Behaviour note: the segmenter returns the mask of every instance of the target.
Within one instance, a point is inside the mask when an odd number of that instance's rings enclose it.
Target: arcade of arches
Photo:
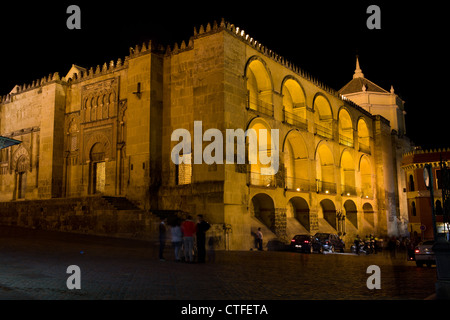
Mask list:
[[[230,249],[250,249],[251,233],[259,228],[263,230],[265,243],[277,239],[287,240],[295,234],[323,232],[342,233],[348,241],[355,234],[404,235],[399,223],[407,214],[408,203],[403,189],[407,187],[400,165],[402,153],[410,151],[411,145],[404,132],[395,132],[398,110],[403,110],[402,101],[395,93],[377,88],[376,96],[387,117],[372,113],[368,103],[356,104],[341,92],[335,91],[249,36],[232,24],[223,21],[197,31],[189,42],[163,49],[149,42],[135,47],[127,57],[88,68],[74,65],[63,77],[57,73],[22,86],[18,85],[0,99],[0,135],[21,141],[20,146],[12,146],[0,152],[0,206],[24,205],[25,201],[58,200],[66,204],[75,198],[82,199],[123,198],[138,208],[120,228],[122,235],[147,235],[152,232],[151,218],[161,211],[203,214],[212,225],[211,231]],[[252,146],[246,137],[245,163],[197,163],[196,150],[182,156],[195,161],[180,166],[171,161],[171,152],[176,142],[170,139],[176,129],[188,130],[195,146],[194,121],[201,121],[203,130],[216,129],[224,133],[228,129],[255,130],[259,153],[249,155]],[[345,89],[362,102],[372,87],[360,93],[361,86],[353,82]],[[0,222],[14,223],[17,216],[12,208],[8,217],[0,215]],[[280,163],[275,170],[266,160],[272,156],[275,149]],[[41,215],[51,226],[58,226],[59,216]],[[85,227],[91,232],[106,232],[99,223]],[[69,214],[79,215],[84,205],[67,205],[75,210]],[[209,141],[199,141],[203,151]],[[86,210],[86,215],[95,214],[94,210]]]

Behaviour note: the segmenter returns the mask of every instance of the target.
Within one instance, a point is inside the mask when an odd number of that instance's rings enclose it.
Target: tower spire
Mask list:
[[[362,72],[361,67],[360,69],[359,58],[357,54],[356,59],[356,67],[355,72],[353,76],[353,79],[358,78],[364,78],[364,74]]]

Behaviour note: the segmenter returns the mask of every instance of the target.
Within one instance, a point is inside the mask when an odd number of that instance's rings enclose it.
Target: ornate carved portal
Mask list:
[[[90,184],[90,193],[94,194],[95,193],[102,193],[105,191],[106,177],[106,172],[105,153],[104,144],[97,142],[92,146],[90,153],[90,176],[89,180]]]

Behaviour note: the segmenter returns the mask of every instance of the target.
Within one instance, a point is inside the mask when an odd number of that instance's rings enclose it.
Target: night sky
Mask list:
[[[17,1],[13,3],[0,2],[0,46],[1,50],[0,71],[0,95],[6,95],[17,84],[29,83],[56,71],[63,77],[74,63],[87,69],[129,55],[129,48],[148,40],[154,40],[166,46],[187,41],[193,34],[193,28],[224,18],[242,29],[256,40],[314,76],[327,85],[338,90],[352,79],[355,68],[355,58],[358,54],[362,70],[366,78],[388,90],[393,85],[396,93],[405,101],[407,134],[415,144],[427,148],[450,147],[446,126],[449,126],[447,94],[446,90],[448,63],[446,55],[448,38],[445,9],[440,2],[430,2],[433,6],[424,6],[421,2],[393,1],[307,1],[259,1],[161,1],[150,0],[145,2],[99,1],[81,1],[35,2],[30,4]],[[66,10],[70,4],[77,4],[81,10],[81,30],[69,30],[66,26],[67,15]],[[365,24],[370,15],[365,12],[370,4],[377,4],[381,10],[381,30],[369,30]]]

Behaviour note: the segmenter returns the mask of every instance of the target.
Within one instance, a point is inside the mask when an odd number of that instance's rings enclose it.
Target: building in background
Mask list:
[[[403,102],[392,90],[388,92],[364,78],[358,62],[353,80],[338,92],[330,88],[251,37],[233,24],[223,21],[200,27],[188,41],[164,49],[151,42],[136,46],[127,57],[88,69],[74,65],[63,78],[55,73],[26,85],[17,86],[8,94],[0,98],[0,135],[22,141],[20,145],[2,150],[0,161],[0,222],[9,224],[77,232],[146,238],[154,231],[154,216],[161,213],[172,214],[179,212],[204,215],[213,226],[209,232],[222,239],[222,244],[230,249],[247,249],[253,246],[253,235],[260,226],[266,241],[288,241],[294,234],[323,232],[340,233],[349,244],[355,235],[375,234],[379,236],[407,234],[407,197],[403,191],[407,186],[401,167],[402,154],[411,151],[411,144],[405,133]],[[177,165],[171,161],[171,149],[178,143],[170,140],[174,130],[184,128],[194,137],[194,121],[202,121],[203,132],[214,127],[225,135],[227,129],[279,130],[279,170],[272,175],[261,175],[262,163],[206,164],[185,163]],[[210,144],[203,141],[203,149]],[[179,155],[192,158],[191,154]]]
[[[437,233],[449,233],[448,225],[444,225],[443,216],[442,181],[441,176],[441,161],[445,162],[448,166],[450,162],[450,149],[440,150],[425,150],[417,149],[405,154],[402,163],[402,167],[405,173],[405,178],[407,181],[407,187],[405,191],[408,203],[408,219],[409,221],[408,230],[412,236],[418,236],[425,240],[434,238],[433,230],[432,207],[430,193],[425,184],[423,173],[426,164],[431,164],[432,168],[434,197],[434,203],[436,218]]]

